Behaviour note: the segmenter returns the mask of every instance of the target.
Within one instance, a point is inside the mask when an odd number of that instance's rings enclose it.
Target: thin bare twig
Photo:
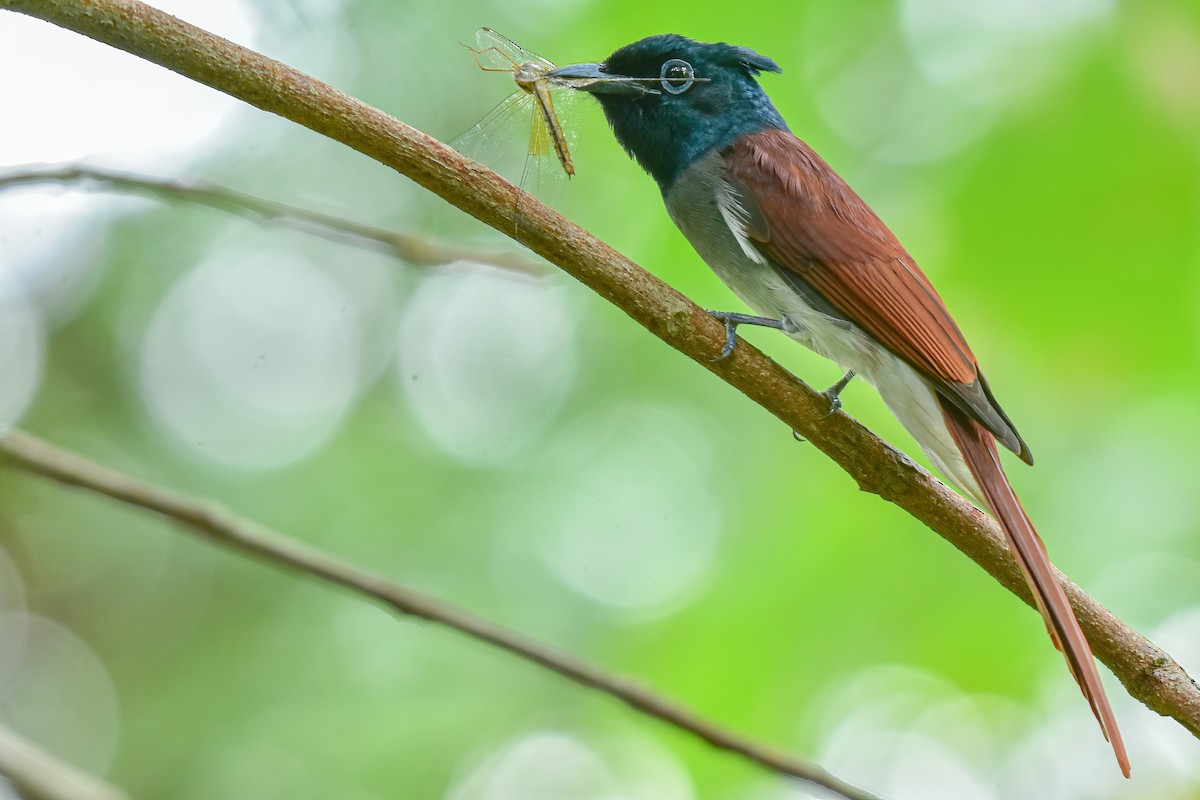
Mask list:
[[[23,798],[30,800],[129,800],[125,793],[78,769],[28,741],[0,722],[0,773],[11,782]]]
[[[779,773],[800,779],[850,800],[878,800],[877,796],[849,784],[817,766],[739,736],[624,677],[612,675],[595,666],[429,596],[391,582],[310,545],[233,514],[211,501],[194,498],[132,477],[83,458],[16,429],[0,429],[0,459],[32,473],[158,513],[184,523],[192,531],[222,546],[232,547],[278,566],[313,576],[379,602],[399,612],[444,625],[618,699],[633,708],[718,747]]]
[[[491,252],[431,241],[418,236],[395,232],[249,195],[203,182],[185,182],[139,175],[80,165],[69,164],[18,169],[0,175],[0,191],[15,187],[41,184],[68,185],[95,183],[111,189],[151,196],[165,201],[176,200],[203,205],[260,222],[282,224],[312,235],[384,253],[414,265],[439,266],[461,261],[469,261],[536,276],[547,275],[546,264],[515,253]]]
[[[491,172],[429,136],[294,69],[207,32],[135,0],[0,0],[0,7],[35,16],[136,55],[345,144],[399,172],[554,263],[617,306],[654,335],[729,383],[812,443],[848,472],[862,489],[898,505],[954,545],[1028,605],[1034,602],[996,524],[915,464],[843,413],[826,419],[827,400],[745,341],[725,361],[711,361],[724,343],[724,327],[695,304],[593,236]],[[1200,737],[1200,689],[1179,664],[1060,574],[1060,579],[1094,651],[1136,699]]]

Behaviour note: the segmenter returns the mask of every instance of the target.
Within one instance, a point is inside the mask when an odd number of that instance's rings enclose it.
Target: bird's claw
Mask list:
[[[821,394],[829,400],[829,409],[821,419],[827,419],[839,411],[843,406],[842,402],[837,394],[827,390]]]
[[[726,340],[720,352],[715,356],[710,358],[710,362],[719,362],[724,360],[732,354],[736,346],[736,333],[737,323],[731,319],[732,315],[722,312],[707,310],[705,311],[724,324],[726,333]]]
[[[852,369],[845,373],[841,379],[821,394],[829,400],[829,409],[822,419],[826,419],[832,416],[842,408],[842,403],[840,399],[840,394],[846,387],[856,374]]]
[[[713,362],[719,362],[729,357],[736,348],[736,330],[739,325],[746,324],[768,327],[783,330],[784,326],[782,321],[750,315],[731,312],[723,312],[706,309],[706,312],[724,324],[726,333],[726,340],[720,352],[709,360]]]

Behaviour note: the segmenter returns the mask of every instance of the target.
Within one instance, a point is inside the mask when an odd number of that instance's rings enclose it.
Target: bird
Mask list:
[[[1088,643],[1052,567],[1043,542],[1009,482],[999,458],[998,443],[1032,465],[1032,453],[997,400],[973,352],[936,290],[894,234],[863,200],[810,146],[794,134],[759,83],[762,73],[782,73],[777,62],[746,47],[697,41],[675,33],[647,37],[614,51],[604,62],[570,64],[549,72],[546,77],[596,98],[619,144],[658,184],[669,216],[703,261],[755,314],[713,313],[727,325],[723,357],[733,350],[737,325],[756,324],[774,327],[848,371],[828,392],[831,414],[840,406],[839,393],[855,375],[874,385],[883,400],[943,476],[998,521],[1053,639],[1091,708],[1125,778],[1131,772],[1123,741]]]

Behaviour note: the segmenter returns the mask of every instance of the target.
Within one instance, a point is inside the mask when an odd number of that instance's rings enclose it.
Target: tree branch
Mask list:
[[[11,782],[23,798],[30,800],[129,800],[125,793],[77,769],[28,741],[0,722],[0,773]]]
[[[849,800],[880,800],[877,796],[844,782],[821,767],[781,753],[733,733],[623,677],[611,675],[595,666],[429,596],[391,582],[317,548],[253,522],[238,517],[210,501],[187,496],[104,467],[18,430],[0,428],[0,460],[29,472],[139,507],[184,523],[188,529],[217,544],[236,549],[270,563],[335,584],[405,614],[443,625],[541,666],[569,680],[610,695],[642,713],[775,772],[806,781]]]
[[[202,183],[189,183],[137,175],[81,165],[56,166],[17,170],[0,175],[0,192],[14,187],[42,184],[68,185],[95,182],[116,190],[149,195],[165,201],[178,200],[199,204],[265,223],[280,223],[322,238],[382,252],[412,264],[422,266],[440,266],[459,261],[469,261],[536,276],[548,274],[545,264],[516,253],[486,252],[450,244],[433,242],[414,235],[403,234],[237,192],[223,187]]]
[[[41,18],[139,56],[334,139],[400,172],[459,208],[528,246],[616,305],[653,334],[729,383],[826,453],[855,479],[861,489],[895,503],[942,536],[1030,606],[1033,601],[995,523],[916,465],[843,413],[825,420],[827,401],[744,341],[727,360],[711,362],[724,342],[724,327],[689,300],[565,218],[525,195],[517,212],[518,189],[429,136],[302,73],[133,0],[0,0],[0,6]],[[1131,695],[1156,712],[1171,717],[1200,738],[1200,688],[1176,662],[1060,575],[1063,585],[1096,655],[1112,669]]]

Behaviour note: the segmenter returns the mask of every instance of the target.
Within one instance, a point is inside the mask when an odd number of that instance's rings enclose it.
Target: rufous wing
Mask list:
[[[807,293],[814,293],[839,314],[859,327],[927,378],[936,390],[992,432],[1004,444],[1032,464],[1031,453],[995,400],[967,342],[936,291],[895,236],[854,191],[810,148],[788,131],[769,129],[740,137],[724,151],[725,177],[744,214],[747,238],[771,266]]]

